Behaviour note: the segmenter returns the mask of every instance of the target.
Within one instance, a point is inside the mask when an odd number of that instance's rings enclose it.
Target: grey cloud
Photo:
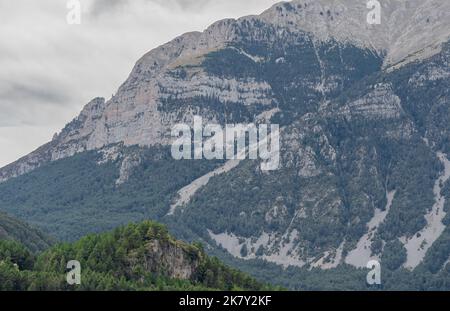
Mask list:
[[[62,89],[58,84],[58,86],[54,85],[52,86],[50,82],[46,83],[39,83],[35,85],[18,82],[9,82],[3,81],[0,90],[0,97],[2,101],[17,102],[22,102],[25,100],[32,100],[37,104],[41,103],[54,104],[63,104],[68,101],[69,97],[66,89]]]
[[[63,115],[65,110],[67,109],[67,105],[71,103],[69,96],[70,90],[60,85],[52,85],[43,79],[41,82],[33,83],[29,81],[24,83],[18,82],[12,82],[0,81],[0,105],[2,113],[0,115],[0,127],[5,127],[22,125],[29,125],[31,126],[44,124],[51,124],[53,119],[57,116]]]
[[[152,3],[152,2],[164,7],[172,8],[176,9],[176,8],[188,11],[196,10],[200,8],[204,8],[205,6],[213,2],[213,0],[142,0],[143,2]],[[97,16],[121,9],[125,9],[133,1],[139,1],[137,0],[94,0],[94,1],[91,7],[90,12],[93,16]]]
[[[122,8],[130,2],[127,0],[95,0],[91,6],[90,10],[90,14],[94,16],[98,16],[116,9]]]
[[[154,0],[156,2],[163,5],[173,6],[177,6],[183,9],[187,10],[191,10],[200,8],[212,2],[212,0]],[[148,0],[151,1],[153,1],[152,0]]]
[[[81,0],[83,10],[88,16],[82,19],[82,25],[67,25],[65,16],[67,12],[64,0],[41,0],[37,1],[23,0],[0,0],[0,19],[2,23],[0,29],[0,151],[0,167],[11,161],[20,157],[51,138],[51,134],[58,131],[68,122],[75,117],[88,101],[97,96],[109,97],[127,77],[137,59],[153,48],[185,32],[204,29],[213,22],[219,19],[257,13],[273,4],[276,0]]]

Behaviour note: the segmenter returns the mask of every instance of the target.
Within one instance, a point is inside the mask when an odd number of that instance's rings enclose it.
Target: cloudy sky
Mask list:
[[[81,25],[68,25],[66,18],[69,11],[67,7],[68,0],[0,0],[0,167],[5,165],[30,152],[47,141],[68,122],[75,117],[84,105],[91,99],[98,96],[109,98],[127,77],[134,64],[143,54],[185,32],[204,29],[213,22],[220,19],[260,13],[279,0],[80,0],[82,10]]]

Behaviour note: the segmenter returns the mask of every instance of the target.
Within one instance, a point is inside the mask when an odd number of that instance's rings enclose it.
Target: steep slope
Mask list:
[[[78,117],[48,144],[16,162],[0,170],[0,182],[30,171],[44,163],[73,155],[79,152],[101,148],[107,145],[122,142],[126,145],[142,145],[149,146],[169,143],[168,133],[174,123],[191,120],[194,113],[200,113],[198,106],[172,110],[166,101],[197,101],[202,98],[212,96],[221,104],[227,103],[237,107],[240,117],[253,117],[256,112],[266,110],[283,103],[274,96],[274,86],[263,79],[256,79],[252,76],[220,78],[206,74],[199,67],[207,54],[232,46],[235,52],[248,62],[267,63],[267,55],[258,55],[258,48],[240,49],[242,43],[251,42],[259,48],[279,46],[280,50],[286,49],[286,43],[294,47],[299,39],[312,47],[334,47],[341,56],[347,54],[346,48],[353,46],[383,58],[384,66],[390,66],[399,62],[408,62],[435,54],[440,50],[441,43],[448,40],[450,33],[448,13],[450,9],[449,1],[429,0],[425,1],[413,0],[408,2],[396,0],[383,1],[381,25],[368,25],[366,18],[369,11],[363,1],[347,0],[326,1],[300,0],[274,6],[259,16],[249,16],[236,20],[230,19],[217,22],[201,33],[197,32],[185,34],[147,54],[139,60],[127,80],[109,101],[99,98],[95,99],[86,106]],[[320,55],[316,53],[319,68],[310,67],[317,72],[322,69],[321,83],[313,80],[303,82],[317,88],[333,88],[333,84],[339,86],[339,78],[323,71]],[[210,106],[200,112],[210,120],[224,120],[231,111],[218,111]],[[348,69],[360,70],[360,66]],[[342,64],[344,68],[353,64]],[[283,54],[278,59],[281,63]]]
[[[266,21],[283,26],[293,31],[304,31],[313,34],[319,41],[327,41],[331,38],[340,42],[355,45],[361,48],[369,48],[381,55],[385,55],[384,66],[388,67],[396,65],[400,62],[406,63],[431,56],[440,50],[440,44],[449,40],[449,30],[448,12],[450,8],[450,4],[446,1],[424,0],[426,1],[414,0],[407,1],[389,0],[381,1],[381,24],[370,25],[367,21],[368,13],[373,11],[373,4],[367,1],[344,0],[297,1],[288,2],[280,6],[277,5],[260,16]]]
[[[57,245],[34,259],[19,245],[0,243],[0,290],[155,290],[203,290],[207,289],[224,290],[262,290],[271,288],[258,282],[246,275],[223,264],[215,258],[208,257],[200,245],[190,245],[173,239],[162,225],[150,222],[146,222],[141,224],[131,225],[117,229],[113,232],[100,235],[92,235],[72,244]],[[67,284],[66,279],[66,265],[68,261],[77,259],[81,265],[81,284],[74,287]],[[17,263],[18,267],[12,265]]]
[[[255,163],[247,161],[229,173],[217,176],[193,196],[179,215],[179,223],[186,222],[191,224],[191,230],[227,250],[236,257],[247,259],[262,258],[282,265],[317,266],[328,269],[346,262],[362,268],[371,259],[382,258],[381,254],[400,239],[406,248],[405,255],[394,268],[405,266],[413,270],[421,263],[429,249],[443,234],[447,209],[443,207],[448,197],[443,190],[448,184],[448,157],[449,149],[447,124],[448,112],[449,61],[450,44],[446,44],[440,53],[427,60],[409,65],[390,73],[385,72],[362,80],[335,100],[324,102],[317,113],[308,113],[285,128],[282,133],[282,169],[268,174],[260,171]],[[364,264],[355,263],[351,258],[356,253],[368,254]],[[441,245],[440,252],[450,258],[450,249]],[[359,243],[361,239],[366,239],[366,243]],[[430,70],[437,73],[429,75]]]
[[[17,241],[21,243],[26,246],[29,250],[33,252],[42,251],[48,248],[53,243],[51,239],[43,234],[37,230],[24,223],[5,214],[0,212],[0,240],[12,240]]]
[[[129,223],[149,219],[161,219],[167,212],[175,193],[192,180],[206,174],[219,164],[215,161],[174,161],[170,155],[170,150],[163,148],[144,149],[133,147],[125,148],[121,145],[113,145],[98,153],[93,151],[79,154],[73,157],[49,163],[27,174],[0,184],[0,210],[13,214],[63,241],[75,241],[87,234],[104,232]]]

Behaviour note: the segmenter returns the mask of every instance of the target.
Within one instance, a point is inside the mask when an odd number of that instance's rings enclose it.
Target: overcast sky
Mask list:
[[[203,30],[209,25],[219,19],[260,13],[279,0],[80,0],[83,9],[81,25],[68,25],[66,21],[67,12],[67,0],[0,0],[0,167],[12,162],[34,150],[39,146],[51,140],[51,136],[77,115],[84,105],[91,99],[98,96],[109,98],[126,79],[134,64],[143,54],[185,32]]]

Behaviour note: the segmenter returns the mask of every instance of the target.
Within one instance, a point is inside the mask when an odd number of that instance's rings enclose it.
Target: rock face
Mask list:
[[[325,41],[331,38],[365,48],[370,48],[375,52],[385,54],[384,65],[387,67],[406,60],[407,62],[429,56],[439,50],[440,43],[447,41],[449,37],[448,27],[449,29],[448,13],[450,5],[447,1],[419,0],[405,1],[391,0],[381,1],[381,25],[370,25],[367,21],[368,13],[372,11],[369,1],[339,0],[328,1],[324,0],[314,1],[295,1],[281,5],[277,5],[263,14],[261,19],[293,29],[313,33],[318,40]]]
[[[350,119],[353,117],[361,117],[371,119],[396,119],[400,117],[403,111],[401,105],[401,100],[393,91],[391,85],[379,84],[374,86],[374,90],[362,97],[352,102],[348,103],[339,110],[339,115],[347,117]]]
[[[160,274],[170,278],[177,279],[188,280],[192,279],[194,274],[200,264],[199,254],[197,253],[190,254],[183,248],[173,243],[162,242],[156,239],[149,242],[144,246],[145,250],[143,256],[139,253],[131,253],[128,260],[131,267],[135,266],[138,264],[142,266],[145,271],[156,274]]]
[[[364,1],[346,0],[325,1],[301,0],[276,5],[260,15],[219,21],[203,32],[187,33],[145,55],[138,61],[128,79],[120,88],[115,96],[107,101],[100,98],[95,99],[86,106],[77,118],[70,123],[48,144],[20,160],[0,170],[0,182],[26,173],[46,162],[68,157],[80,152],[102,148],[107,145],[122,142],[126,145],[138,145],[147,146],[169,143],[168,134],[174,122],[188,121],[199,111],[184,109],[167,109],[167,100],[186,101],[213,95],[219,103],[238,103],[266,110],[276,104],[271,85],[264,80],[251,78],[234,78],[215,77],[203,71],[201,65],[206,55],[229,46],[239,45],[248,39],[262,43],[276,42],[281,39],[285,42],[293,42],[305,32],[315,46],[337,41],[340,46],[352,45],[383,57],[384,66],[388,67],[401,62],[406,63],[432,55],[438,52],[442,43],[449,39],[450,29],[448,14],[450,7],[449,1],[423,0],[402,1],[394,0],[382,1],[381,25],[369,25],[366,20],[369,10]],[[236,49],[237,53],[256,63],[266,61],[265,57],[251,54],[241,49]],[[222,117],[209,106],[200,113],[213,120]],[[332,80],[340,77],[330,75],[326,84],[332,88]],[[281,64],[284,58],[280,57],[276,61]],[[327,85],[317,84],[318,89]],[[179,68],[184,68],[180,74]],[[438,75],[443,73],[433,72]]]
[[[133,217],[154,217],[169,224],[178,235],[188,239],[201,238],[212,247],[221,247],[234,256],[246,260],[259,258],[286,266],[331,269],[345,262],[360,267],[365,265],[360,259],[375,258],[412,269],[429,262],[441,269],[450,255],[445,245],[448,227],[445,198],[449,194],[447,172],[442,163],[448,163],[450,151],[450,97],[448,92],[450,84],[450,2],[434,0],[381,1],[381,25],[368,25],[366,18],[369,11],[364,0],[305,0],[277,4],[261,15],[219,21],[201,33],[188,33],[144,55],[137,63],[127,80],[110,100],[95,99],[49,143],[26,157],[0,170],[0,192],[12,197],[10,188],[14,179],[45,164],[91,150],[99,152],[98,166],[113,162],[117,171],[113,186],[101,188],[104,202],[110,202],[122,187],[140,186],[149,180],[136,181],[137,172],[144,171],[151,175],[152,187],[171,197],[172,202],[152,213],[152,205],[138,203],[124,204],[121,208],[133,207]],[[176,187],[136,153],[127,151],[130,145],[142,149],[170,144],[170,130],[176,122],[190,123],[195,115],[220,124],[264,121],[281,124],[281,169],[270,173],[260,171],[258,163],[239,161],[222,163],[200,174],[184,174]],[[31,210],[21,214],[32,219],[38,204],[19,191],[17,200],[10,199],[8,209],[21,208],[18,202]],[[96,195],[86,191],[73,199],[77,204]],[[407,257],[398,259],[395,250],[400,240]],[[45,214],[38,212],[43,226],[50,226]],[[436,253],[446,255],[444,261],[429,257]],[[59,221],[65,216],[59,211],[51,211]],[[89,225],[97,228],[96,219],[89,219]],[[79,222],[88,222],[87,216],[81,215]],[[173,172],[184,173],[184,168],[177,167]],[[203,167],[192,165],[191,173]],[[75,203],[67,199],[65,207]],[[176,271],[182,276],[190,271]]]

